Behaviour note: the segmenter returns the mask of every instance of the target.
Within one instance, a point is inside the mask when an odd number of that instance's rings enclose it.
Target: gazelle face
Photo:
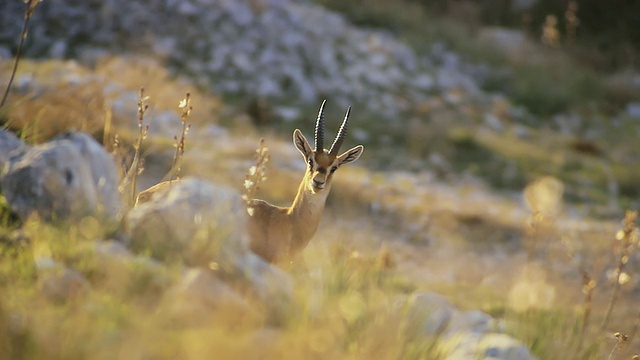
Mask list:
[[[333,174],[339,166],[336,160],[335,156],[330,156],[326,153],[313,152],[313,153],[307,160],[306,158],[308,168],[307,172],[309,188],[313,190],[314,193],[322,191],[330,184]]]
[[[342,165],[356,161],[361,155],[364,149],[363,145],[358,145],[339,155],[337,153],[346,135],[346,131],[349,111],[347,113],[336,138],[330,150],[324,149],[322,144],[324,136],[324,119],[323,110],[325,102],[323,102],[316,125],[316,149],[314,150],[299,129],[296,129],[293,134],[293,143],[303,156],[307,164],[306,178],[308,189],[313,193],[319,193],[326,189],[329,189],[333,175],[338,168]]]

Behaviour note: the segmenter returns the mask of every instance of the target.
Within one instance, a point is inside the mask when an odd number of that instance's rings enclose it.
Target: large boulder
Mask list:
[[[57,221],[75,221],[87,216],[96,216],[108,222],[117,222],[122,210],[122,202],[118,190],[115,163],[112,158],[95,140],[85,133],[71,133],[60,137],[52,141],[29,148],[24,151],[14,151],[4,167],[0,177],[1,190],[12,210],[23,219],[35,214],[46,220]]]
[[[97,203],[101,210],[110,216],[115,217],[123,211],[123,203],[118,190],[119,180],[112,155],[105,150],[103,146],[87,133],[79,132],[69,132],[54,138],[58,141],[68,141],[77,149],[81,156],[84,163],[88,166],[92,180],[91,182],[96,187]]]
[[[139,198],[137,206],[128,213],[126,219],[126,228],[131,240],[131,246],[134,251],[149,253],[154,257],[164,261],[178,261],[190,266],[215,269],[219,277],[225,281],[246,287],[253,295],[269,304],[286,304],[293,294],[293,285],[290,276],[283,271],[265,262],[249,250],[246,228],[246,206],[237,190],[194,178],[186,178],[178,181],[168,182],[145,193],[144,199]]]
[[[244,254],[249,250],[244,232],[243,215],[245,207],[237,191],[223,186],[217,186],[203,180],[188,178],[173,182],[154,193],[145,203],[140,203],[127,214],[126,221],[127,230],[131,237],[131,246],[136,251],[148,251],[152,256],[164,260],[180,260],[191,266],[207,266],[212,261],[236,257]]]

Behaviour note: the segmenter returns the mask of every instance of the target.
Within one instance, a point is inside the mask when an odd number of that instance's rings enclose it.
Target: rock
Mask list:
[[[490,113],[486,113],[483,117],[484,123],[490,128],[495,131],[500,132],[504,131],[504,127],[505,127],[502,120],[494,114]]]
[[[459,335],[448,340],[440,343],[438,347],[443,359],[450,360],[465,360],[469,359],[492,360],[533,360],[535,359],[527,348],[520,342],[507,335],[492,333],[487,334],[469,333],[460,333]]]
[[[478,359],[505,360],[527,360],[534,359],[527,348],[520,342],[507,335],[494,332],[499,330],[495,320],[487,314],[481,311],[474,310],[462,312],[453,306],[447,299],[440,295],[432,292],[413,293],[409,298],[396,302],[396,307],[402,310],[399,314],[406,323],[407,337],[412,338],[418,338],[426,336],[438,338],[437,346],[438,352],[443,359],[454,360]]]
[[[238,192],[227,187],[192,178],[186,178],[163,187],[149,197],[149,201],[139,204],[128,213],[126,219],[127,232],[131,235],[132,248],[137,251],[149,251],[153,257],[164,260],[172,259],[181,261],[190,266],[208,266],[209,262],[236,258],[249,252],[244,229],[244,220],[245,206]]]
[[[61,141],[68,140],[78,149],[85,163],[89,166],[93,182],[96,186],[98,203],[100,207],[100,211],[105,213],[110,218],[118,218],[124,209],[124,205],[120,196],[118,189],[119,181],[112,154],[107,153],[104,147],[88,134],[81,132],[70,132],[54,138]]]
[[[490,44],[507,53],[512,54],[522,50],[526,46],[531,46],[528,42],[523,32],[519,30],[515,30],[497,27],[486,27],[481,30],[478,36],[479,40]]]
[[[454,336],[457,334],[466,332],[482,334],[492,332],[498,327],[495,320],[490,315],[478,310],[472,310],[464,312],[456,312],[451,319],[446,330],[445,336]]]
[[[281,269],[266,262],[258,256],[250,252],[231,261],[226,270],[234,280],[250,284],[252,290],[259,299],[269,303],[268,305],[276,312],[286,311],[287,306],[293,297],[293,281],[289,275]]]
[[[244,298],[216,276],[213,271],[201,268],[192,268],[187,270],[177,284],[168,290],[163,300],[167,315],[173,323],[184,325],[204,325],[214,320],[225,320],[236,325],[243,323],[260,323],[261,316]]]
[[[99,276],[103,285],[115,292],[127,291],[132,288],[136,291],[141,291],[140,286],[136,281],[142,281],[146,289],[147,293],[160,292],[167,288],[170,284],[170,277],[167,271],[158,261],[144,256],[132,254],[123,244],[112,240],[105,241],[97,241],[89,247],[94,256],[95,262],[95,276]]]
[[[104,257],[106,259],[121,259],[132,258],[133,256],[129,250],[122,244],[118,242],[111,240],[103,241],[96,242],[95,247],[95,253],[100,256]]]
[[[447,327],[451,319],[458,310],[445,298],[441,295],[431,292],[415,293],[404,303],[406,313],[405,316],[409,324],[409,328],[411,332],[425,335],[436,336],[440,335]]]
[[[282,308],[291,299],[293,292],[292,280],[288,274],[264,261],[249,250],[246,231],[246,207],[238,192],[224,186],[193,178],[186,178],[179,181],[161,183],[142,193],[144,199],[127,215],[126,222],[132,241],[132,247],[138,251],[148,251],[155,257],[161,259],[179,259],[188,265],[219,269],[225,280],[246,288],[256,297],[275,310]]]
[[[631,102],[626,105],[626,109],[627,115],[631,118],[636,119],[640,118],[640,103],[636,102]]]
[[[11,51],[8,46],[0,46],[0,60],[4,60],[9,59],[13,56],[12,55]]]
[[[0,182],[2,191],[12,210],[22,218],[35,214],[46,220],[53,221],[75,221],[87,216],[97,216],[108,224],[117,222],[122,206],[117,186],[116,171],[112,157],[96,142],[86,134],[74,133],[65,135],[53,141],[32,147],[11,158],[9,163],[5,165]]]
[[[0,129],[0,175],[5,164],[9,161],[12,155],[17,155],[21,151],[27,150],[28,146],[14,135],[13,133],[4,129]]]
[[[62,302],[72,299],[87,292],[90,288],[88,281],[82,275],[76,271],[68,268],[52,259],[47,257],[35,259],[36,268],[38,272],[38,287],[42,294],[51,301]]]
[[[1,181],[3,193],[12,208],[20,217],[25,218],[34,213],[48,220],[76,219],[89,214],[97,205],[97,196],[95,186],[92,186],[92,180],[90,172],[76,148],[66,141],[65,143],[49,143],[33,147],[16,160],[11,162],[4,173]]]

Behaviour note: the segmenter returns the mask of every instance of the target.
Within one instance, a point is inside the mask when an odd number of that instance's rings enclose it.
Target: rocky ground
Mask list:
[[[525,108],[511,104],[505,95],[482,92],[481,83],[493,69],[466,61],[439,43],[421,55],[386,32],[357,28],[340,16],[307,1],[153,1],[142,4],[115,0],[98,3],[79,1],[60,6],[46,1],[36,9],[26,55],[65,60],[23,61],[13,89],[7,126],[21,130],[31,142],[42,142],[67,129],[86,129],[112,149],[116,132],[125,150],[136,139],[138,88],[142,84],[150,97],[149,136],[145,145],[146,165],[138,185],[141,190],[159,181],[170,168],[173,139],[181,127],[177,102],[190,90],[195,101],[184,161],[184,173],[199,178],[170,198],[191,204],[186,208],[199,211],[197,199],[215,199],[222,185],[237,193],[260,137],[265,136],[272,158],[261,196],[284,205],[291,199],[304,165],[288,139],[296,124],[309,135],[318,99],[327,97],[335,114],[350,104],[355,106],[349,143],[365,142],[367,149],[360,165],[339,171],[322,226],[305,256],[312,274],[324,273],[332,248],[355,264],[385,255],[394,274],[409,288],[406,308],[431,313],[421,325],[425,334],[463,339],[449,344],[445,358],[465,358],[465,352],[480,348],[485,358],[526,359],[532,355],[523,343],[550,342],[544,350],[563,355],[557,344],[526,329],[513,330],[508,312],[563,311],[579,314],[583,303],[583,269],[599,281],[602,290],[593,303],[604,309],[611,286],[607,277],[609,247],[623,213],[616,201],[605,202],[615,221],[590,218],[579,205],[562,203],[563,194],[583,194],[594,186],[590,183],[575,187],[551,177],[514,190],[496,191],[471,171],[458,172],[457,163],[436,145],[425,146],[420,134],[465,143],[467,131],[475,134],[471,142],[492,142],[497,138],[533,143],[546,135],[522,124],[533,118]],[[255,304],[242,295],[269,303],[275,296],[296,297],[300,280],[260,262],[240,246],[224,256],[216,249],[182,247],[193,237],[167,230],[168,242],[175,241],[189,268],[177,280],[157,275],[166,303],[176,302],[170,310],[175,317],[197,322],[199,314],[220,306],[243,314]],[[150,259],[136,251],[165,244],[150,242],[143,227],[158,228],[153,219],[183,216],[158,214],[165,209],[185,209],[160,203],[150,208],[136,208],[127,215],[132,243],[112,241],[96,242],[94,252],[116,269],[121,261],[138,263],[142,273],[164,274],[156,254]],[[45,255],[37,260],[37,271],[54,275],[41,277],[43,291],[55,301],[95,287],[95,276]],[[3,195],[21,217],[35,210],[22,194],[9,195],[13,185],[29,179],[11,179],[24,165],[18,156],[40,158],[50,144],[16,151],[3,175]],[[0,21],[11,25],[0,28],[1,72],[8,75],[13,46],[22,22],[20,1],[0,3]],[[117,197],[112,187],[106,195],[95,192],[99,177],[91,176],[92,167],[86,163],[77,167],[77,183],[61,175],[61,185],[94,184],[59,193],[86,195],[78,212]],[[624,297],[608,331],[631,328],[627,305],[634,297]],[[210,251],[225,275],[211,275],[200,257]],[[464,131],[439,133],[438,122],[469,126]],[[519,178],[510,161],[490,170]],[[615,181],[606,180],[605,198],[613,200],[618,194]],[[397,146],[398,128],[415,138],[405,146]],[[633,276],[624,285],[625,296],[633,295],[639,280]],[[287,339],[268,326],[257,338]],[[432,122],[403,117],[407,112],[422,114]],[[434,151],[425,159],[409,145]],[[251,124],[271,124],[278,118],[274,132]],[[82,160],[82,145],[78,154],[65,143],[65,151]],[[14,139],[1,142],[12,149],[19,147]],[[571,128],[569,114],[557,120]],[[609,350],[612,339],[596,338]],[[568,156],[572,166],[584,159]],[[284,310],[275,307],[266,312],[274,315]],[[107,121],[114,127],[105,132]]]

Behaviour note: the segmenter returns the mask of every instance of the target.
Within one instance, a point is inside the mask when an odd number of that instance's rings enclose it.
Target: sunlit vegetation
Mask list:
[[[599,73],[577,64],[559,48],[541,48],[535,60],[502,53],[470,36],[480,23],[464,27],[455,18],[435,18],[418,2],[370,0],[350,2],[323,0],[317,2],[343,12],[355,23],[390,30],[420,51],[428,51],[432,42],[441,41],[465,56],[509,71],[492,73],[483,89],[506,92],[508,98],[494,102],[492,111],[501,124],[497,130],[483,124],[483,114],[472,106],[444,106],[442,99],[407,112],[407,120],[392,124],[361,120],[356,126],[368,134],[366,167],[346,168],[336,180],[323,225],[304,257],[306,269],[287,269],[295,283],[290,301],[272,305],[245,292],[238,298],[233,291],[213,306],[182,291],[184,278],[220,275],[215,263],[198,274],[179,260],[155,260],[144,250],[121,257],[105,256],[104,247],[116,243],[91,216],[69,227],[55,227],[36,218],[18,219],[0,195],[0,351],[11,359],[200,359],[204,358],[327,359],[437,359],[443,356],[438,336],[417,336],[418,317],[411,317],[406,304],[417,291],[441,292],[462,310],[482,310],[498,319],[502,331],[525,343],[539,359],[628,359],[638,353],[640,314],[637,307],[638,263],[637,213],[620,209],[638,207],[636,126],[633,120],[620,116],[610,120],[610,107],[633,95],[612,93]],[[250,198],[257,194],[279,203],[292,197],[299,175],[298,156],[277,130],[255,129],[241,109],[174,78],[154,60],[105,57],[91,70],[71,62],[23,60],[16,76],[31,74],[41,87],[39,94],[12,92],[0,114],[4,125],[30,144],[38,144],[65,130],[76,129],[90,132],[116,154],[128,181],[121,191],[132,207],[138,190],[166,178],[194,175],[233,186]],[[154,135],[154,115],[172,111],[178,121],[174,139]],[[566,132],[551,117],[569,110],[581,115],[581,121]],[[212,143],[210,134],[201,129],[212,123],[223,123],[229,137],[224,144]],[[503,114],[504,102],[522,104],[530,112],[520,117]],[[101,75],[77,85],[67,81],[58,74]],[[0,65],[3,82],[12,65],[4,61]],[[104,92],[105,81],[118,86],[109,97]]]

